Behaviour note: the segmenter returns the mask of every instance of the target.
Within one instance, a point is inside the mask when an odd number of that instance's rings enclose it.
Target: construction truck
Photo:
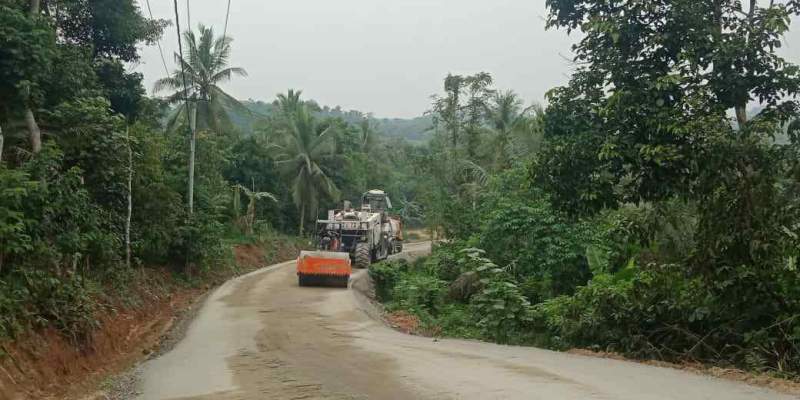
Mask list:
[[[388,212],[391,207],[391,200],[385,192],[380,190],[370,190],[362,195],[360,209],[353,209],[347,201],[343,208],[329,211],[327,219],[316,221],[315,242],[316,251],[303,251],[298,259],[297,272],[300,286],[333,286],[346,287],[353,267],[367,269],[372,262],[386,259],[389,255],[401,252],[403,248],[402,223],[400,219],[390,216]]]

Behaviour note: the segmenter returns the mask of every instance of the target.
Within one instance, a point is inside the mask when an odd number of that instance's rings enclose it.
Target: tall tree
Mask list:
[[[284,115],[288,116],[297,112],[300,107],[304,104],[301,99],[302,91],[300,90],[289,89],[286,94],[278,94],[277,97],[276,103],[280,110]]]
[[[467,135],[467,155],[470,160],[476,160],[478,155],[478,150],[480,146],[480,138],[486,116],[487,107],[490,99],[494,92],[491,88],[493,81],[492,77],[489,73],[481,72],[480,73],[466,77],[465,82],[467,90],[467,100],[464,109],[465,114],[464,129]]]
[[[625,0],[613,3],[591,0],[546,0],[549,11],[548,26],[571,30],[580,28],[585,35],[576,48],[576,59],[589,70],[615,94],[637,93],[650,87],[653,92],[649,98],[638,99],[645,105],[656,102],[670,105],[693,93],[708,91],[718,106],[726,110],[734,110],[740,129],[747,123],[747,105],[755,100],[767,106],[768,111],[783,111],[788,106],[797,107],[793,102],[778,107],[786,97],[798,95],[800,71],[777,54],[783,36],[788,30],[792,16],[800,15],[800,2],[796,0],[760,2],[753,0],[657,0],[644,3],[636,0]]]
[[[792,98],[800,94],[800,68],[787,62],[777,54],[781,36],[787,31],[790,17],[800,13],[800,2],[794,0],[762,6],[756,1],[749,1],[749,8],[739,0],[660,0],[650,1],[624,0],[612,3],[594,0],[548,0],[548,26],[570,30],[581,28],[583,37],[575,47],[577,69],[568,87],[554,89],[549,95],[550,111],[562,124],[548,123],[548,135],[581,135],[593,143],[594,152],[582,152],[595,159],[586,164],[602,164],[606,171],[583,174],[598,177],[610,173],[625,201],[656,200],[690,190],[690,182],[697,172],[696,148],[704,142],[704,132],[718,131],[707,127],[726,122],[728,112],[734,111],[741,132],[747,132],[746,107],[750,101],[757,100],[766,105],[759,115],[785,120],[797,111],[799,104]],[[581,113],[585,118],[570,118]]]
[[[209,129],[220,134],[224,126],[229,127],[228,110],[232,108],[248,111],[245,106],[221,88],[220,84],[228,81],[234,76],[248,76],[244,68],[228,66],[230,56],[232,39],[228,37],[214,37],[213,29],[199,25],[199,42],[193,31],[184,32],[188,55],[183,57],[176,53],[175,60],[180,66],[172,76],[158,80],[155,85],[156,92],[168,89],[175,90],[173,94],[167,97],[167,102],[179,105],[168,122],[168,129],[172,130],[188,116],[190,135],[189,176],[189,212],[193,212],[194,184],[194,174],[196,129],[205,130]],[[189,86],[183,86],[187,81]]]
[[[316,210],[322,195],[336,200],[340,194],[334,183],[323,170],[321,166],[326,159],[331,157],[335,147],[334,138],[334,125],[329,126],[320,132],[317,124],[314,118],[305,106],[300,106],[291,117],[290,127],[283,141],[278,150],[278,165],[291,180],[292,199],[300,211],[299,233],[303,234],[306,212],[310,210]]]
[[[450,143],[451,156],[458,157],[460,147],[465,144],[467,156],[471,159],[475,159],[480,145],[479,140],[486,114],[487,102],[493,92],[490,88],[493,81],[491,75],[485,72],[481,72],[474,75],[466,76],[448,74],[444,82],[445,96],[433,96],[433,108],[429,111],[437,124],[442,124]],[[466,144],[462,143],[462,134],[466,134]]]
[[[495,166],[499,169],[507,166],[510,158],[508,152],[511,139],[514,130],[518,128],[525,120],[523,112],[523,102],[519,98],[517,94],[512,91],[495,93],[492,98],[488,114],[490,123],[494,131],[494,142],[492,148],[495,155]]]
[[[210,129],[219,134],[229,122],[228,111],[232,109],[247,110],[243,104],[223,90],[220,85],[235,76],[246,77],[248,73],[241,67],[229,67],[232,39],[228,37],[214,37],[213,28],[199,25],[199,37],[189,30],[183,34],[188,54],[183,57],[176,53],[174,61],[181,66],[176,69],[172,76],[160,79],[155,84],[154,89],[157,93],[166,90],[174,90],[167,98],[167,102],[178,105],[176,112],[169,119],[168,127],[171,131],[186,119],[186,112],[196,116],[197,129]],[[183,86],[184,78],[188,87]]]

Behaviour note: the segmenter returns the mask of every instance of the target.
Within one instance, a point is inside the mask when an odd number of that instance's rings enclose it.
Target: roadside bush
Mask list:
[[[192,267],[203,273],[208,272],[213,268],[217,270],[233,267],[233,257],[232,250],[225,243],[223,239],[224,228],[223,224],[210,217],[205,213],[196,213],[189,222],[178,228],[178,236],[174,238],[170,252],[173,265],[184,265],[188,262]]]
[[[41,270],[22,270],[6,275],[0,283],[0,337],[13,337],[30,327],[37,328],[52,326],[77,344],[83,342],[88,334],[98,323],[94,317],[97,305],[92,296],[93,291],[90,285],[81,276],[59,277],[50,272]]]
[[[419,273],[410,273],[403,277],[394,288],[391,295],[395,306],[411,311],[424,319],[429,320],[438,315],[442,309],[447,291],[447,283],[431,275]]]
[[[637,357],[650,357],[667,358],[665,352],[673,352],[678,340],[683,343],[682,347],[695,336],[683,322],[690,315],[690,319],[699,323],[708,317],[710,307],[703,307],[702,294],[689,289],[698,282],[687,281],[676,266],[664,266],[659,270],[641,271],[632,266],[614,275],[606,274],[597,276],[587,285],[578,289],[573,296],[561,296],[544,302],[533,307],[534,327],[547,332],[552,341],[544,344],[560,348],[579,347],[602,351],[618,352]]]
[[[403,259],[398,261],[387,261],[372,265],[369,269],[369,274],[372,279],[375,286],[376,295],[378,299],[383,302],[387,302],[391,300],[392,291],[404,272],[408,270],[408,263]]]
[[[579,224],[570,223],[555,211],[545,199],[535,199],[527,204],[514,201],[502,202],[486,216],[478,242],[480,248],[487,249],[487,257],[500,265],[507,266],[510,273],[518,280],[534,277],[543,285],[536,297],[550,298],[559,295],[572,293],[577,286],[583,285],[592,277],[586,257],[586,249],[591,244],[592,236],[586,228]]]
[[[477,321],[477,325],[481,330],[481,334],[486,338],[501,343],[521,343],[527,335],[525,327],[530,320],[529,311],[530,303],[522,294],[517,285],[506,281],[499,280],[489,282],[485,288],[477,295],[472,298],[470,306]]]

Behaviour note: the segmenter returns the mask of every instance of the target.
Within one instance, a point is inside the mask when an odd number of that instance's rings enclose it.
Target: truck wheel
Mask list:
[[[371,258],[370,251],[368,243],[357,243],[355,250],[355,267],[363,269],[368,268],[371,262]]]

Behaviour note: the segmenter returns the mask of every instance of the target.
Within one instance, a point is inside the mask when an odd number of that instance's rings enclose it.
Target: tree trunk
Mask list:
[[[748,120],[746,108],[746,105],[739,105],[735,107],[735,111],[738,124],[740,130],[743,129],[746,124]]]
[[[301,204],[300,226],[299,224],[299,236],[302,237],[303,235],[304,222],[305,214],[305,206]]]
[[[196,138],[196,108],[191,110],[187,110],[190,114],[190,143],[189,166],[188,200],[189,215],[193,215],[193,208],[195,169]]]
[[[29,132],[29,136],[33,154],[38,153],[41,149],[41,132],[37,123],[33,112],[29,105],[25,104],[25,119],[27,128]],[[30,0],[29,7],[29,13],[31,17],[37,16],[40,12],[40,0]]]
[[[32,109],[26,105],[25,112],[25,120],[27,128],[29,132],[29,136],[31,144],[32,152],[37,153],[41,151],[42,142],[41,141],[41,132],[34,115]]]
[[[0,162],[2,162],[3,149],[4,141],[4,137],[2,132],[2,128],[0,126]]]
[[[126,254],[126,265],[129,270],[131,267],[131,237],[130,235],[131,231],[132,209],[132,185],[134,168],[133,167],[133,155],[131,145],[129,127],[126,130],[126,136],[127,140],[129,169],[127,183],[127,202],[128,200],[125,230]]]

